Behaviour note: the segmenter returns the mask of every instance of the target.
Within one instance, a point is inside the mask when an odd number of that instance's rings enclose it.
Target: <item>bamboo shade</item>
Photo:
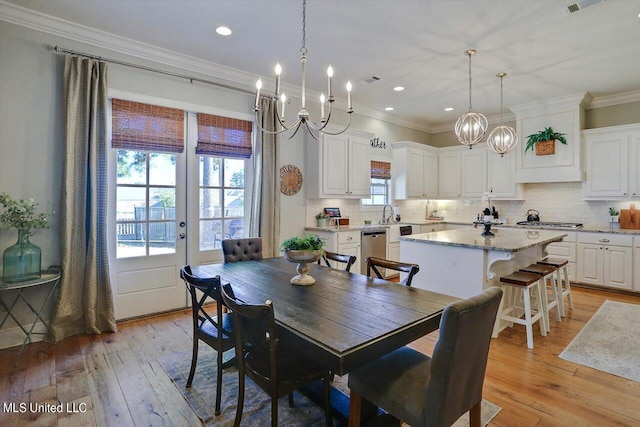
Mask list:
[[[117,99],[112,99],[112,148],[161,152],[182,153],[184,149],[184,123],[185,119],[183,110],[176,109]]]
[[[212,115],[199,113],[198,116],[198,140],[196,148],[196,154],[212,155],[246,159],[250,158],[252,153],[252,122],[243,120]]]
[[[391,169],[391,163],[387,162],[375,161],[371,161],[371,178],[384,179],[391,179],[390,167]]]

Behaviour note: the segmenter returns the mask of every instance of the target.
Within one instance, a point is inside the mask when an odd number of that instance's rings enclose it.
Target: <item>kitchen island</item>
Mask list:
[[[505,229],[493,229],[494,236],[481,236],[482,228],[469,227],[460,229],[405,236],[400,237],[400,259],[404,262],[414,263],[420,265],[420,270],[413,279],[412,286],[462,298],[467,298],[481,293],[490,286],[499,285],[499,278],[541,260],[546,254],[546,246],[553,242],[561,241],[568,234],[564,231]]]

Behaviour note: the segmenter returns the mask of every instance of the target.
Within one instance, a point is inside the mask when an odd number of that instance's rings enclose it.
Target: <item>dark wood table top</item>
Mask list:
[[[288,282],[296,273],[296,265],[281,258],[271,258],[258,261],[248,261],[193,267],[193,273],[201,277],[220,276],[222,283],[231,283],[235,294],[244,301],[252,303],[264,303],[267,299],[272,300],[277,324],[295,339],[301,351],[311,358],[328,365],[333,372],[342,375],[354,369],[437,329],[444,307],[458,298],[352,273],[313,264],[309,273],[317,280],[312,286],[293,286]]]

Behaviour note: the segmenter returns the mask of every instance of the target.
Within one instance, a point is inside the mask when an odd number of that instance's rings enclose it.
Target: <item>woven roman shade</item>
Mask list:
[[[183,110],[176,109],[117,99],[112,99],[112,148],[161,152],[182,153],[184,149],[184,123],[185,119]]]
[[[196,154],[222,156],[235,158],[250,159],[252,152],[252,142],[251,138],[252,128],[252,122],[243,120],[206,114],[198,113],[197,117],[198,125],[198,140],[196,148]]]
[[[375,161],[371,161],[371,178],[382,179],[391,179],[390,167],[391,169],[391,163],[387,162]]]

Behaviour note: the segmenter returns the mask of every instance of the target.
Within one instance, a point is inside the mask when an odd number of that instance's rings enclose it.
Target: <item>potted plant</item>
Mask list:
[[[322,212],[317,213],[315,217],[317,221],[317,226],[320,227],[325,227],[327,224],[327,220],[329,217],[327,214],[321,211]]]
[[[535,148],[535,155],[549,155],[555,153],[555,140],[557,140],[563,144],[568,144],[563,134],[555,132],[551,127],[546,127],[543,131],[539,131],[538,133],[527,136],[528,139],[526,144],[525,153],[529,150]]]
[[[291,284],[300,285],[310,285],[315,283],[315,279],[308,275],[310,268],[307,264],[315,262],[322,257],[324,241],[316,234],[308,234],[303,237],[295,236],[287,239],[281,243],[280,249],[284,257],[291,262],[298,263],[296,268],[298,275],[293,277],[290,281]]]
[[[0,215],[0,226],[6,228],[15,228],[18,232],[18,240],[16,244],[6,249],[3,254],[3,281],[8,282],[17,282],[41,278],[41,249],[29,241],[33,230],[49,228],[48,218],[53,212],[36,213],[38,205],[33,197],[27,199],[13,200],[7,193],[1,193],[0,198],[0,205],[5,209]]]
[[[619,222],[619,214],[620,212],[614,207],[610,207],[609,209],[610,221],[611,223],[615,223]]]

